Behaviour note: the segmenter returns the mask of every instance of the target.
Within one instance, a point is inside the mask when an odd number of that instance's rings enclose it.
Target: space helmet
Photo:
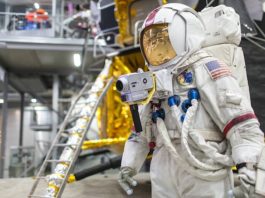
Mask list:
[[[163,69],[172,69],[178,67],[180,62],[185,61],[191,54],[200,49],[205,38],[205,30],[203,22],[197,12],[191,8],[185,5],[177,3],[169,3],[157,8],[150,13],[145,20],[143,24],[142,29],[140,33],[140,44],[141,50],[146,62],[148,67],[150,71],[155,71]]]

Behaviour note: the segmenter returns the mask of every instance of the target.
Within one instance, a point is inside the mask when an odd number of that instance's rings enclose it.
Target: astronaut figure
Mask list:
[[[145,20],[140,38],[141,50],[149,68],[156,76],[156,91],[151,102],[141,107],[140,114],[143,131],[139,133],[133,132],[125,145],[121,167],[119,182],[122,187],[128,194],[132,194],[131,186],[135,186],[136,182],[132,177],[139,171],[150,149],[154,148],[153,157],[151,163],[150,174],[152,185],[152,197],[166,198],[185,197],[189,198],[196,197],[210,198],[237,197],[265,197],[265,162],[264,135],[259,127],[259,123],[254,113],[249,100],[243,93],[236,79],[227,64],[209,55],[202,47],[205,40],[205,27],[201,18],[193,9],[181,4],[174,3],[164,5],[152,11]],[[233,164],[238,166],[240,185],[234,189],[233,174],[230,169]]]

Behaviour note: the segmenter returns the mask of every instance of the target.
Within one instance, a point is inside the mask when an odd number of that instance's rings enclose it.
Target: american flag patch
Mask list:
[[[207,68],[207,69],[209,72],[212,79],[215,80],[221,77],[232,75],[230,68],[223,62],[216,60],[212,60],[214,61],[211,61],[205,64]]]

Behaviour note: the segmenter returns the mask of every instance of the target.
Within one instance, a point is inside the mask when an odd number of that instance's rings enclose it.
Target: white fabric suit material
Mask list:
[[[154,133],[156,137],[156,142],[157,146],[154,152],[151,166],[152,194],[153,197],[220,197],[227,197],[233,185],[230,179],[231,174],[230,169],[230,159],[229,146],[226,140],[220,141],[208,141],[202,139],[203,145],[207,145],[208,149],[204,146],[200,146],[200,141],[196,135],[196,131],[212,131],[212,133],[222,133],[225,126],[229,121],[238,116],[247,112],[253,112],[249,100],[241,94],[240,88],[236,80],[231,75],[221,77],[216,80],[212,79],[205,65],[206,63],[217,60],[213,58],[205,57],[188,66],[194,73],[195,80],[193,84],[199,91],[201,98],[199,101],[192,128],[189,129],[191,139],[187,142],[191,150],[189,152],[203,163],[223,169],[226,173],[221,177],[216,180],[207,181],[193,174],[179,161],[172,157],[172,153],[165,147],[165,139],[162,138],[157,127],[152,127],[153,132],[150,132],[151,116],[151,110],[150,105],[145,106],[141,114],[144,132],[127,141],[121,167],[132,167],[137,172],[140,168],[149,150],[148,145],[150,133]],[[258,127],[258,121],[255,119],[249,119],[231,128],[227,135],[232,147],[233,159],[235,163],[248,162],[257,162],[263,143],[263,134]],[[180,142],[181,132],[177,130],[177,125],[172,120],[172,114],[165,101],[161,106],[165,109],[166,115],[165,121],[157,119],[165,123],[169,136],[169,140],[173,142],[174,147],[180,156],[189,167],[195,165],[186,157],[187,150]],[[173,83],[174,92],[179,93],[188,93],[184,86]],[[211,176],[211,170],[206,166],[206,170]],[[255,178],[250,182],[255,183]],[[233,138],[234,134],[238,137]],[[242,148],[243,152],[239,149]],[[246,126],[251,125],[251,127]]]
[[[223,169],[221,176],[219,175],[216,180],[216,175],[210,171],[204,170],[206,176],[203,181],[197,174],[193,175],[187,172],[187,167],[194,168],[186,159],[185,161],[184,151],[180,143],[180,139],[179,139],[181,132],[177,130],[177,126],[174,122],[176,116],[172,116],[172,113],[165,101],[162,105],[166,112],[166,117],[164,122],[169,134],[169,141],[174,141],[174,148],[182,160],[176,160],[165,146],[164,140],[159,133],[157,127],[152,127],[153,131],[150,132],[151,116],[151,110],[150,105],[145,106],[141,113],[142,123],[144,131],[140,135],[136,135],[132,138],[128,140],[125,146],[125,151],[123,155],[122,167],[131,167],[135,170],[135,174],[139,170],[149,150],[148,145],[150,135],[149,133],[154,133],[156,137],[156,144],[157,146],[154,152],[150,171],[152,183],[152,196],[155,197],[198,197],[198,195],[202,197],[227,197],[226,193],[233,187],[229,179],[230,175],[230,169],[219,164],[218,163],[219,169]],[[215,133],[220,133],[216,128],[215,124],[211,123],[211,119],[201,104],[199,104],[198,111],[200,112],[196,112],[196,121],[192,130],[195,131],[199,131],[196,127],[202,129],[200,125],[204,125],[204,130],[211,131]],[[201,151],[195,151],[197,146],[191,148],[194,155],[201,160],[214,166],[218,164],[208,157]],[[212,142],[207,144],[211,149],[218,153],[222,153],[227,150],[220,147],[227,147],[225,142],[221,143]],[[184,87],[179,87],[175,83],[174,92],[180,93],[183,92],[183,101],[187,92]],[[202,118],[208,117],[208,120],[202,119],[198,120],[198,116]],[[181,182],[187,178],[191,182]],[[219,190],[216,191],[217,185]],[[196,84],[192,84],[193,88]],[[190,84],[187,88],[191,88]],[[210,181],[206,181],[207,177]]]

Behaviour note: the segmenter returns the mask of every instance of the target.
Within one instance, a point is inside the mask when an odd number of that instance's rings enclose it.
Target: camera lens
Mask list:
[[[123,84],[121,80],[118,80],[116,83],[116,87],[118,91],[122,91],[123,89]]]
[[[121,77],[117,80],[116,85],[117,90],[120,92],[125,92],[129,90],[129,85],[126,75],[125,77]]]

